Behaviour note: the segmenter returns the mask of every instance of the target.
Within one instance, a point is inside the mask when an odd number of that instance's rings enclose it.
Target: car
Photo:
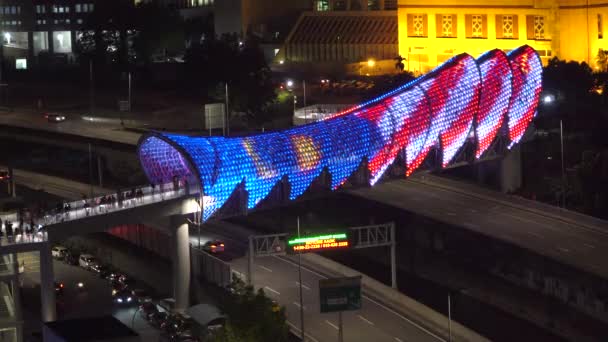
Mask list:
[[[211,240],[213,241],[208,241],[204,244],[202,248],[209,253],[215,254],[218,253],[224,252],[224,250],[225,246],[223,242],[219,240]]]
[[[55,290],[56,295],[62,295],[64,290],[65,284],[61,282],[56,281],[54,282]]]
[[[113,271],[110,266],[105,265],[96,263],[96,264],[91,265],[90,269],[95,273],[101,278],[106,279],[113,273]]]
[[[80,266],[86,269],[92,269],[93,265],[94,265],[98,264],[97,260],[93,255],[87,254],[81,254],[78,260],[79,266]]]
[[[148,292],[146,290],[142,289],[134,289],[130,291],[132,295],[138,303],[150,302],[152,299]]]
[[[140,314],[144,319],[148,321],[150,320],[152,315],[157,313],[160,312],[157,305],[154,302],[150,301],[145,301],[140,304],[139,308]]]
[[[123,304],[127,305],[135,303],[135,299],[132,294],[128,289],[124,289],[119,291],[113,294],[114,302],[118,304]]]
[[[113,267],[109,266],[100,266],[100,269],[98,270],[98,274],[100,278],[109,280],[110,281],[114,280],[116,276],[117,272]]]
[[[52,257],[60,260],[64,259],[68,252],[68,249],[62,246],[54,246],[51,251]]]
[[[66,120],[66,118],[64,115],[57,113],[45,113],[44,116],[45,120],[46,118],[49,123],[57,123],[62,122]]]
[[[68,250],[65,255],[63,259],[67,264],[75,266],[79,265],[79,259],[78,255],[73,253]]]
[[[158,311],[153,313],[149,316],[148,322],[149,320],[150,325],[156,328],[160,328],[164,323],[167,319],[168,315],[166,312],[162,311]]]
[[[9,180],[10,178],[10,174],[9,170],[4,168],[0,168],[0,181]]]

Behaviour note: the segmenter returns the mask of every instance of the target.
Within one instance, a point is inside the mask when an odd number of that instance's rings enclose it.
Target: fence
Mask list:
[[[231,265],[207,253],[202,251],[197,248],[191,247],[191,259],[192,277],[199,279],[203,279],[208,282],[223,287],[227,287],[231,282]]]

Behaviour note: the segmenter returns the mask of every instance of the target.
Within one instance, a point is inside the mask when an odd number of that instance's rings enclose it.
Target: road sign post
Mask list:
[[[338,312],[338,334],[339,342],[343,342],[344,339],[343,332],[342,311],[361,310],[361,276],[347,277],[323,279],[319,280],[320,308],[320,313]]]

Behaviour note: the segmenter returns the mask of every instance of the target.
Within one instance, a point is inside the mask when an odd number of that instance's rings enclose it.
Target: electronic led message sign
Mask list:
[[[350,244],[346,233],[337,233],[335,234],[330,234],[314,236],[294,238],[288,240],[289,249],[294,252],[319,251],[323,250],[340,249],[348,248]]]

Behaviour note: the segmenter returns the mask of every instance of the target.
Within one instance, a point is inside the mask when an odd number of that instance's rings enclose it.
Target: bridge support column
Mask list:
[[[174,216],[171,218],[173,249],[173,265],[172,269],[173,275],[173,290],[175,302],[175,310],[182,311],[186,309],[189,305],[190,283],[190,250],[188,224],[183,216]]]
[[[40,256],[40,276],[41,298],[41,313],[43,322],[56,321],[56,306],[55,295],[54,280],[53,261],[51,253],[51,247],[49,242],[45,242],[41,244],[39,252]]]

